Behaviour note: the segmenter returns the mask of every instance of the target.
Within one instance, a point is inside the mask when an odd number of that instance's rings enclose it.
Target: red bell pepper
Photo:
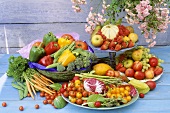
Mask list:
[[[59,50],[60,48],[58,42],[50,42],[50,44],[49,42],[45,48],[46,55],[49,55]]]
[[[44,66],[49,66],[47,65],[53,64],[53,58],[49,55],[45,56],[44,57],[40,59],[38,63]]]

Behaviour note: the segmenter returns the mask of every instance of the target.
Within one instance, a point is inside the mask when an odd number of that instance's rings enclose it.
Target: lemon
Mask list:
[[[97,64],[93,66],[93,70],[95,71],[95,74],[100,75],[105,75],[107,70],[112,69],[112,67],[105,63],[101,63]]]
[[[135,42],[134,43],[138,40],[138,35],[135,33],[130,33],[128,37],[133,41],[131,42]]]

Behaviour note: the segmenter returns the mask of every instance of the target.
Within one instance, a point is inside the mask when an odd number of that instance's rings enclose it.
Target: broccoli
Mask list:
[[[57,65],[57,71],[60,72],[64,71],[65,69],[65,67],[59,63]]]
[[[76,69],[78,69],[79,71],[79,69],[84,67],[83,63],[84,65],[83,60],[81,57],[77,57],[75,61],[74,62]]]
[[[66,70],[69,71],[73,71],[75,68],[75,64],[76,63],[73,62],[69,63]]]

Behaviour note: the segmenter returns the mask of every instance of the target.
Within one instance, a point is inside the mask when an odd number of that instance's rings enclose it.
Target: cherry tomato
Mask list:
[[[45,92],[40,92],[40,96],[43,97],[45,96]]]
[[[49,101],[45,100],[43,102],[45,105],[49,103],[47,102]]]
[[[139,96],[140,98],[144,98],[145,95],[142,93],[140,93]]]
[[[101,107],[101,102],[100,101],[96,101],[94,104],[94,106],[98,108],[99,107]]]
[[[4,107],[8,106],[7,105],[6,102],[3,102],[2,105]]]
[[[75,82],[75,80],[80,80],[80,77],[78,76],[74,76],[73,78],[73,82]]]
[[[81,86],[77,88],[78,93],[79,92],[83,92],[84,90],[83,86]]]
[[[83,100],[79,98],[79,99],[76,100],[76,102],[79,106],[80,105],[83,103]]]
[[[66,99],[69,95],[68,91],[65,91],[63,94],[65,98],[66,96]]]
[[[76,92],[74,91],[70,91],[69,94],[69,96],[74,97],[76,97]]]
[[[60,37],[70,40],[71,42],[75,41],[75,40],[72,35],[68,34],[64,34]]]
[[[75,42],[76,44],[76,48],[80,48],[84,50],[87,50],[88,48],[88,47],[87,43],[79,40]]]
[[[69,100],[73,103],[77,102],[76,101],[76,98],[72,98]]]
[[[19,108],[20,111],[23,111],[24,109],[23,105],[22,107],[21,105]]]
[[[39,105],[37,103],[35,106],[35,109],[39,109]]]
[[[31,46],[35,46],[37,47],[42,43],[40,42],[36,42]],[[42,44],[41,46],[43,49],[44,45],[44,44]]]
[[[69,92],[73,90],[72,89],[71,87],[67,87],[67,89],[65,89]]]
[[[88,93],[85,89],[82,93],[83,98],[84,97],[87,97],[88,95]]]
[[[66,82],[65,82],[62,84],[62,88],[66,89],[68,87],[68,83]]]
[[[82,93],[78,92],[76,94],[76,98],[80,99],[81,97],[82,99]]]

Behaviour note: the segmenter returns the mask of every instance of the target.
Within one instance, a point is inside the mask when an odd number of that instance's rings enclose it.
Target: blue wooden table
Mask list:
[[[34,101],[32,98],[28,97],[22,100],[19,100],[18,90],[14,89],[11,85],[12,78],[6,76],[5,73],[7,71],[8,65],[8,58],[12,55],[17,56],[20,54],[0,54],[0,103],[1,105],[4,100],[7,104],[7,107],[3,107],[0,105],[0,113],[16,113],[20,112],[19,110],[19,106],[23,105],[24,109],[23,113],[34,113],[32,112],[49,113],[91,113],[96,112],[101,113],[105,112],[106,113],[153,113],[169,113],[170,111],[170,106],[169,108],[170,102],[170,46],[159,46],[161,47],[157,47],[151,48],[151,53],[155,54],[157,56],[165,61],[162,65],[164,68],[164,72],[161,78],[157,81],[157,85],[156,89],[153,90],[146,94],[144,98],[140,98],[134,103],[129,106],[123,108],[103,111],[86,109],[77,107],[70,104],[68,104],[62,109],[56,109],[54,108],[50,105],[44,105],[43,102],[44,98],[43,98],[38,95],[36,97]],[[34,108],[35,104],[39,104],[40,108],[36,109]],[[103,55],[99,53],[96,55],[100,56]]]

